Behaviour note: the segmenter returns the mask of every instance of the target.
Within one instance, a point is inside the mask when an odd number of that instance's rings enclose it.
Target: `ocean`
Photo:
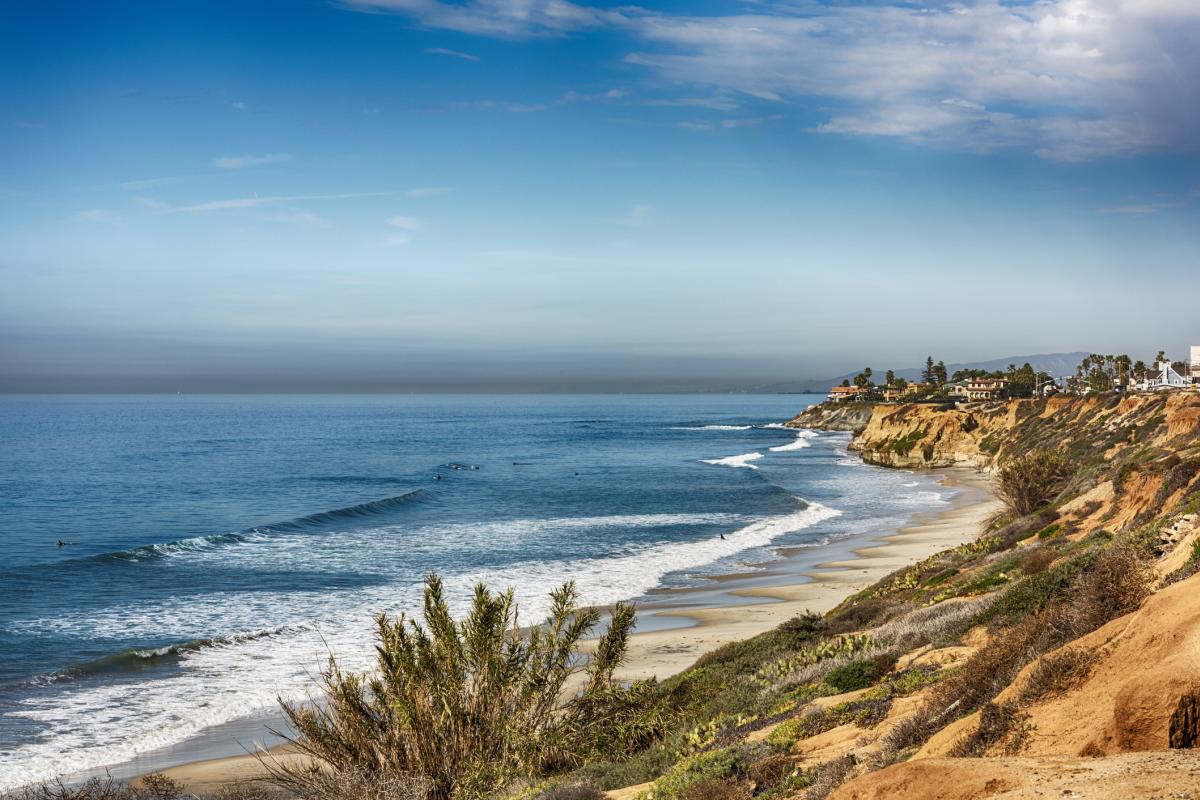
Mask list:
[[[781,548],[827,548],[893,530],[915,513],[935,509],[952,493],[931,476],[869,467],[845,451],[848,434],[787,430],[779,424],[821,398],[801,395],[696,395],[680,396],[7,396],[0,405],[0,788],[123,762],[242,717],[273,714],[277,697],[302,698],[330,651],[354,668],[370,664],[373,614],[416,610],[424,574],[437,571],[461,610],[475,582],[516,588],[524,621],[537,621],[551,587],[573,578],[589,604],[637,599],[664,587],[703,586],[706,576],[764,568]]]

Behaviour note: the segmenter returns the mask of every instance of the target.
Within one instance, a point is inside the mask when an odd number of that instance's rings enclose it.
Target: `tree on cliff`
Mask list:
[[[948,376],[947,369],[943,361],[939,360],[933,368],[933,381],[939,386],[944,386],[948,381]]]
[[[871,386],[871,380],[873,373],[870,367],[865,367],[854,379],[854,385],[861,388],[867,388]]]
[[[894,371],[889,369],[885,374],[885,385],[891,386],[895,385],[896,381]]]
[[[921,376],[923,383],[933,383],[935,378],[935,371],[934,362],[931,355],[927,357],[926,364]]]

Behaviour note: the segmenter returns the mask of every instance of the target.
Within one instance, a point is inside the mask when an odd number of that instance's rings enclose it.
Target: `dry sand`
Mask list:
[[[823,563],[798,575],[796,584],[732,589],[724,594],[764,599],[758,603],[706,607],[671,607],[671,596],[687,597],[690,590],[664,593],[652,612],[655,616],[685,618],[691,626],[636,633],[631,637],[628,659],[620,675],[631,678],[668,677],[690,666],[701,655],[725,644],[760,634],[805,611],[823,614],[854,593],[893,572],[940,551],[976,538],[984,522],[998,512],[1000,505],[991,492],[989,478],[972,469],[952,468],[942,471],[943,484],[963,489],[947,508],[853,552],[852,559]],[[265,772],[257,757],[246,755],[189,763],[162,771],[192,791],[209,791],[234,782],[262,777]],[[279,749],[272,756],[287,758]]]

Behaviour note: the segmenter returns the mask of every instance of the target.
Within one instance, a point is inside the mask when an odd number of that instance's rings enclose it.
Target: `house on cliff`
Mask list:
[[[952,395],[962,400],[970,402],[995,400],[1003,397],[1010,381],[1007,377],[973,377],[962,380],[952,388]]]
[[[933,393],[938,389],[938,385],[931,383],[909,383],[902,386],[888,385],[883,388],[884,399],[889,402],[894,402],[914,398]]]
[[[1134,384],[1135,389],[1142,392],[1180,390],[1189,388],[1192,384],[1191,376],[1185,377],[1177,372],[1169,361],[1163,361],[1156,364],[1155,373],[1149,374],[1142,380]],[[1196,373],[1196,365],[1193,361],[1191,372]],[[1193,347],[1193,358],[1199,348]]]
[[[868,391],[866,388],[857,386],[834,386],[827,396],[827,400],[834,403],[854,401],[866,399]]]

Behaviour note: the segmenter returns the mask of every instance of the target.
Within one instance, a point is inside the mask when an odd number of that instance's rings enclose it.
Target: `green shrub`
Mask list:
[[[686,800],[687,791],[695,785],[730,778],[743,770],[745,765],[741,754],[735,747],[699,754],[682,760],[659,778],[643,796],[648,800]]]
[[[998,494],[1017,515],[1024,516],[1032,513],[1055,498],[1064,487],[1067,478],[1071,473],[1071,462],[1058,451],[1044,449],[1032,451],[1024,456],[1007,461],[1001,468],[998,475]]]
[[[1058,523],[1054,523],[1047,526],[1038,532],[1037,536],[1040,541],[1054,536],[1062,530],[1062,525]]]
[[[855,660],[832,670],[825,676],[824,683],[835,689],[840,693],[853,691],[869,687],[876,682],[891,669],[895,662],[895,656]]]
[[[410,619],[378,616],[377,672],[362,674],[344,672],[333,657],[321,678],[322,703],[283,704],[284,714],[297,732],[294,747],[326,765],[322,773],[278,763],[271,765],[274,782],[301,794],[312,786],[317,774],[419,775],[430,783],[430,800],[484,798],[518,778],[529,778],[576,765],[592,755],[630,752],[650,742],[658,726],[648,683],[621,686],[611,677],[624,656],[635,612],[622,603],[612,609],[611,623],[585,668],[574,658],[578,643],[601,622],[599,610],[578,608],[575,586],[569,583],[551,593],[551,613],[546,625],[522,631],[512,590],[495,595],[478,584],[469,614],[459,623],[452,618],[438,576],[428,576],[424,596],[424,626]],[[583,678],[581,689],[563,703],[564,689],[580,673]]]

